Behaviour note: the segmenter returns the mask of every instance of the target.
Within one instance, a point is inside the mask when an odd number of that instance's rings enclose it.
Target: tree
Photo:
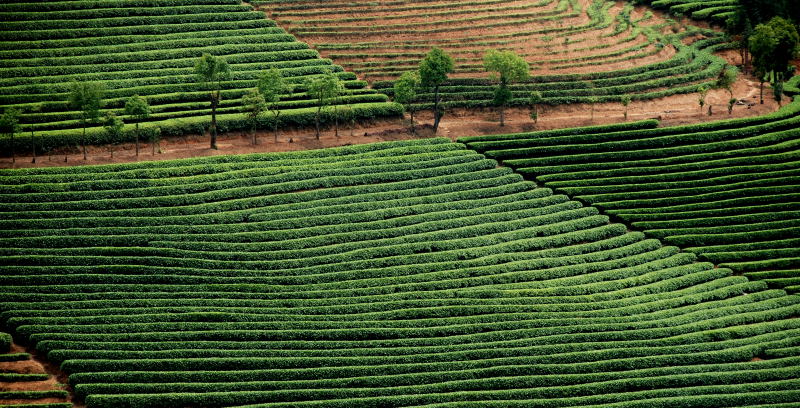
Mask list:
[[[781,81],[777,81],[771,84],[773,91],[773,95],[776,101],[778,102],[779,106],[781,106],[783,98],[783,89],[784,83]]]
[[[622,95],[620,98],[621,103],[624,107],[624,118],[626,122],[628,119],[628,108],[630,104],[632,99],[631,96],[626,94],[627,95]]]
[[[34,131],[34,123],[30,123],[28,127],[31,134],[32,158],[32,163],[36,163],[37,159],[36,141]],[[41,112],[42,106],[38,104],[30,106],[27,110],[29,114],[36,114]]]
[[[534,122],[534,124],[537,124],[539,115],[538,109],[538,105],[542,103],[543,99],[542,94],[538,91],[532,91],[529,96],[530,117]]]
[[[546,49],[548,53],[550,53],[552,49],[551,44],[554,39],[552,36],[546,35],[548,36],[544,36],[540,39],[545,43],[545,49]]]
[[[216,141],[217,137],[217,128],[216,111],[221,99],[221,82],[230,78],[230,70],[228,64],[223,58],[213,56],[205,52],[196,62],[194,69],[200,86],[209,90],[209,95],[211,107],[211,130],[210,149],[217,149]]]
[[[594,121],[595,104],[599,103],[599,99],[597,96],[593,95],[588,97],[588,103],[590,104],[591,114],[591,121]]]
[[[317,111],[315,117],[316,140],[320,139],[320,121],[322,110],[325,106],[329,105],[333,99],[337,97],[343,89],[341,82],[335,74],[329,72],[310,81],[306,85],[308,94],[317,101]]]
[[[453,71],[454,67],[454,61],[452,57],[439,48],[434,47],[420,63],[419,68],[420,85],[427,89],[433,89],[434,93],[434,108],[433,110],[434,118],[433,130],[436,134],[441,119],[444,114],[440,108],[440,102],[439,88],[447,79],[447,75]]]
[[[292,86],[286,82],[279,70],[274,67],[262,73],[258,82],[258,89],[263,97],[268,109],[273,113],[273,118],[274,142],[278,143],[278,130],[280,110],[278,104],[282,95],[288,93],[292,93]]]
[[[85,140],[87,124],[94,123],[99,119],[102,102],[102,98],[105,90],[103,84],[96,82],[72,82],[70,86],[70,92],[68,98],[69,106],[73,109],[80,111],[80,121],[83,129],[81,141],[84,161],[87,159],[86,146],[86,140]]]
[[[709,91],[709,88],[706,86],[699,86],[698,89],[699,96],[698,101],[698,103],[700,107],[700,113],[702,116],[703,110],[704,105],[705,107],[706,102],[706,98]]]
[[[492,78],[499,81],[499,85],[494,94],[494,104],[499,108],[500,122],[500,126],[504,126],[504,110],[512,99],[512,94],[508,87],[510,83],[521,81],[528,78],[530,68],[527,62],[521,57],[512,51],[502,51],[490,50],[484,57],[484,66],[485,70],[491,73]]]
[[[7,108],[0,117],[0,132],[10,136],[11,142],[12,163],[15,163],[15,144],[14,137],[16,133],[20,132],[19,118],[21,114],[20,110],[13,108]]]
[[[718,78],[715,86],[720,89],[724,89],[728,91],[730,98],[729,97],[728,111],[731,115],[733,106],[737,100],[733,96],[733,86],[737,80],[738,74],[738,70],[732,66],[728,66],[723,69]]]
[[[156,127],[149,129],[149,140],[151,143],[151,154],[154,156],[156,152],[156,145],[158,145],[158,153],[161,154],[160,144],[161,136],[161,127]]]
[[[754,73],[758,77],[760,85],[760,103],[764,104],[763,93],[764,84],[770,72],[774,69],[772,57],[775,52],[775,48],[778,44],[771,26],[759,24],[749,39],[749,47],[753,59]]]
[[[418,72],[404,72],[394,84],[394,101],[403,105],[410,115],[411,133],[416,134],[415,129],[414,118],[415,108],[413,103],[417,96],[417,91],[420,85],[420,80]]]
[[[127,99],[124,109],[125,114],[134,118],[135,120],[135,153],[138,158],[139,152],[139,146],[140,136],[139,123],[147,119],[151,112],[150,107],[146,99],[137,95],[133,95]]]
[[[109,138],[109,147],[112,160],[114,156],[114,145],[120,140],[124,124],[123,121],[112,112],[108,111],[105,115],[103,119],[103,126]]]
[[[251,123],[251,143],[256,146],[257,143],[256,129],[258,118],[266,108],[266,102],[264,97],[261,93],[258,88],[254,88],[244,95],[242,96],[241,103],[241,110],[249,120]]]
[[[766,24],[758,24],[749,39],[750,52],[753,56],[753,63],[755,70],[755,74],[759,77],[761,93],[761,102],[763,105],[763,85],[767,77],[771,77],[773,83],[782,82],[787,78],[791,60],[797,55],[800,42],[800,37],[794,25],[780,17],[775,17]]]

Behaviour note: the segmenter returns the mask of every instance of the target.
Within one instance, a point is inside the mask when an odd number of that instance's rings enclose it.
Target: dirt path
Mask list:
[[[67,163],[64,162],[64,151],[49,156],[39,156],[34,164],[30,155],[18,157],[13,164],[10,157],[0,158],[0,168],[47,167],[52,166],[102,164],[233,154],[303,150],[433,136],[428,128],[421,128],[417,135],[412,135],[405,124],[398,120],[386,120],[360,125],[352,131],[345,128],[340,130],[340,137],[336,137],[332,129],[325,130],[319,141],[315,138],[312,129],[282,131],[277,144],[270,132],[259,132],[259,145],[252,146],[249,135],[237,132],[220,136],[217,150],[209,150],[207,137],[192,136],[184,139],[169,139],[161,142],[161,153],[152,154],[151,145],[142,144],[139,157],[135,157],[133,144],[117,146],[112,160],[108,147],[94,146],[89,148],[89,158],[85,162],[77,149],[67,152]],[[623,122],[623,107],[617,103],[595,104],[593,120],[590,105],[578,104],[544,108],[537,126],[530,120],[528,109],[507,109],[505,128],[497,124],[497,114],[493,109],[475,110],[456,109],[449,112],[442,121],[438,135],[457,139],[457,137],[519,132]],[[732,116],[727,114],[728,91],[716,90],[709,92],[706,102],[712,106],[713,116],[709,117],[706,110],[700,113],[697,94],[676,95],[661,99],[632,102],[629,108],[628,120],[659,119],[662,126],[668,126],[766,114],[779,109],[770,92],[765,91],[765,105],[758,104],[759,84],[752,78],[743,76],[733,90],[744,104],[735,106]],[[418,124],[426,125],[432,122],[430,112],[420,112],[416,117]]]
[[[0,382],[0,391],[38,391],[67,390],[66,381],[66,377],[63,373],[59,372],[57,367],[43,360],[34,352],[32,352],[17,344],[13,344],[9,353],[31,353],[31,358],[18,361],[0,362],[0,373],[37,374],[48,374],[49,376],[46,380],[30,381]],[[0,406],[18,404],[72,403],[71,398],[41,398],[37,399],[0,399]],[[80,408],[84,405],[74,404],[74,406]]]

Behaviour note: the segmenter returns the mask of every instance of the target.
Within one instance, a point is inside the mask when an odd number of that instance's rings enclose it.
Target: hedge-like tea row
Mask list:
[[[306,126],[314,120],[309,114],[317,102],[305,93],[304,82],[328,71],[337,73],[352,93],[337,103],[355,106],[358,120],[399,115],[398,107],[387,104],[385,96],[366,88],[365,83],[318,54],[250,6],[226,0],[204,0],[199,2],[142,0],[118,2],[84,0],[47,4],[33,0],[1,5],[0,16],[4,29],[0,34],[3,40],[0,50],[0,109],[15,107],[22,111],[21,123],[24,136],[17,135],[16,152],[33,149],[30,132],[34,131],[34,141],[39,152],[62,146],[75,146],[81,129],[80,114],[67,104],[71,81],[96,81],[105,84],[103,111],[112,111],[127,122],[124,133],[116,140],[108,140],[105,130],[96,123],[89,126],[89,143],[123,142],[132,140],[133,119],[124,115],[123,109],[126,99],[136,94],[146,97],[152,108],[152,115],[146,120],[145,128],[160,127],[163,135],[181,135],[193,133],[210,120],[209,93],[197,84],[193,68],[196,59],[204,53],[224,57],[231,67],[231,79],[222,83],[222,101],[219,111],[225,117],[222,131],[244,129],[245,116],[240,112],[240,98],[254,86],[259,74],[270,67],[277,67],[295,87],[292,94],[283,95],[281,121],[284,126]],[[4,134],[0,140],[0,151],[10,152],[10,139]],[[268,126],[270,120],[263,117],[258,126]],[[333,113],[327,112],[324,121],[331,120]]]
[[[688,398],[699,404],[734,404],[740,401],[798,403],[800,328],[800,299],[724,269],[613,222],[596,210],[526,180],[494,161],[443,138],[349,146],[320,150],[79,167],[0,170],[0,321],[22,341],[29,343],[68,374],[76,395],[90,407],[261,406],[265,407],[536,406],[594,406],[612,404],[683,406]],[[660,131],[651,120],[575,131],[555,130],[524,135],[530,141],[578,139],[598,134]],[[741,120],[718,127],[730,130],[744,124]],[[496,143],[514,142],[507,134]]]
[[[499,160],[547,186],[596,206],[652,236],[682,247],[706,259],[754,278],[764,279],[774,287],[797,287],[796,272],[800,264],[798,209],[800,198],[800,156],[796,153],[800,138],[800,102],[795,101],[777,112],[763,116],[665,128],[627,130],[611,127],[599,127],[464,139],[470,147]]]

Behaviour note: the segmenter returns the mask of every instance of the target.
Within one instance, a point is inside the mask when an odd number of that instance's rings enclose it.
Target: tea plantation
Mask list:
[[[251,128],[241,112],[241,96],[256,86],[260,73],[274,66],[291,86],[290,92],[282,95],[278,105],[283,112],[282,125],[312,125],[317,101],[307,93],[307,81],[326,72],[335,72],[348,90],[335,103],[352,106],[358,119],[397,115],[400,111],[385,96],[365,87],[365,83],[310,48],[250,6],[234,0],[87,0],[50,2],[38,0],[27,0],[0,4],[0,106],[5,109],[16,108],[22,112],[20,119],[27,132],[17,140],[17,150],[31,150],[27,133],[35,130],[39,149],[78,145],[81,134],[82,113],[69,104],[70,85],[75,82],[100,84],[105,90],[102,103],[103,110],[113,112],[130,123],[134,121],[123,109],[128,98],[139,94],[151,105],[150,114],[143,122],[147,128],[158,127],[163,137],[205,133],[211,111],[207,89],[199,84],[193,67],[204,52],[222,58],[230,65],[230,76],[218,82],[221,96],[217,110],[222,130],[238,130]],[[133,134],[126,134],[123,140],[111,140],[98,121],[91,121],[87,135],[91,144],[133,140]],[[11,150],[4,134],[0,146],[5,151]]]
[[[99,166],[0,171],[0,272],[0,317],[20,341],[29,343],[67,374],[77,397],[91,407],[515,407],[792,406],[800,402],[800,318],[800,298],[699,260],[696,255],[630,230],[588,206],[533,183],[460,144],[437,138],[287,153],[243,155]]]
[[[756,279],[766,279],[771,286],[784,287],[793,292],[800,290],[800,167],[798,148],[800,141],[800,100],[775,113],[760,117],[731,120],[684,126],[642,129],[648,122],[623,125],[460,139],[471,147],[514,168],[531,179],[597,207],[647,234],[700,255],[704,259]]]

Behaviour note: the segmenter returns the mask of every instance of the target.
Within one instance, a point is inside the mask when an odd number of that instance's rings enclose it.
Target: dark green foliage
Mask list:
[[[635,130],[596,128],[582,128],[556,133],[549,132],[466,139],[468,146],[517,169],[547,186],[597,206],[603,210],[631,223],[632,227],[672,244],[683,246],[711,261],[718,262],[738,272],[755,272],[796,267],[797,245],[798,211],[790,204],[800,200],[800,158],[797,154],[800,103],[795,102],[780,111],[766,116],[675,127]],[[723,85],[729,83],[725,74],[720,81]],[[780,282],[772,279],[769,284],[776,285]]]

